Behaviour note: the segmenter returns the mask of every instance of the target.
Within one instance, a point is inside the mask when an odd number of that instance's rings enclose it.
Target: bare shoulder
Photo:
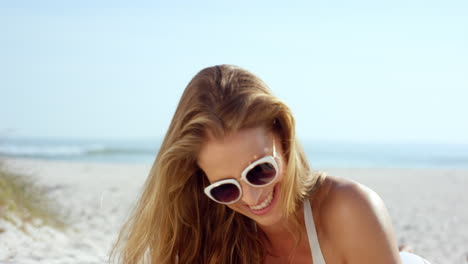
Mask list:
[[[344,178],[328,176],[325,181],[321,190],[319,200],[317,205],[320,207],[320,212],[323,217],[338,216],[351,216],[358,210],[360,213],[369,214],[374,211],[368,209],[384,209],[384,205],[382,199],[372,190],[366,186],[357,182]]]
[[[336,177],[327,177],[317,196],[317,199],[313,199],[314,214],[318,212],[320,227],[335,249],[340,250],[341,255],[345,258],[347,263],[397,263],[398,253],[396,242],[394,236],[391,219],[383,202],[379,195],[369,188],[359,183],[347,179]]]

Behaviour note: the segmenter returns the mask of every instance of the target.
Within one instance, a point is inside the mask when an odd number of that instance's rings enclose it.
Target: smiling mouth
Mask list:
[[[254,206],[249,206],[249,207],[251,210],[258,211],[266,208],[270,205],[273,200],[275,189],[273,189],[269,195],[261,204]]]

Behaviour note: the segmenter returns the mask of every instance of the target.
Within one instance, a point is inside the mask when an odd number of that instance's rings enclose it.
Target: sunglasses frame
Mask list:
[[[205,194],[211,199],[216,202],[222,204],[231,204],[239,201],[243,194],[242,188],[239,181],[242,180],[252,187],[258,188],[267,186],[273,183],[277,178],[279,174],[278,164],[275,158],[276,154],[275,147],[273,146],[273,156],[266,156],[259,159],[250,164],[242,171],[240,180],[234,179],[227,179],[221,180],[211,184],[204,189]],[[268,163],[274,166],[275,171],[275,175],[272,180],[265,184],[261,185],[257,185],[250,182],[247,178],[247,173],[258,165],[264,163]],[[239,196],[232,201],[228,202],[222,202],[214,198],[211,194],[211,190],[224,184],[234,184],[239,190]]]

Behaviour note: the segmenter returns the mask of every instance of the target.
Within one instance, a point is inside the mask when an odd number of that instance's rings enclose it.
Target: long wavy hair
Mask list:
[[[111,260],[126,263],[156,263],[160,264],[189,263],[262,263],[267,253],[264,243],[264,235],[251,219],[209,199],[202,190],[209,184],[207,177],[197,165],[197,158],[201,145],[206,140],[207,130],[220,138],[225,134],[248,128],[263,126],[273,131],[281,140],[287,167],[285,177],[281,183],[280,205],[284,210],[284,216],[293,220],[292,232],[300,225],[301,220],[297,218],[298,209],[304,199],[313,193],[324,179],[324,175],[312,172],[302,149],[295,135],[295,125],[292,113],[286,105],[273,95],[265,83],[248,71],[232,65],[220,65],[203,69],[194,77],[185,89],[149,175],[145,183],[143,192],[133,212],[123,227],[111,253]]]

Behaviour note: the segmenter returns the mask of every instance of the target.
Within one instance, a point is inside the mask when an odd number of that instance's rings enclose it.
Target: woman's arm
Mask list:
[[[323,216],[322,220],[331,239],[334,248],[339,251],[346,264],[400,264],[400,259],[396,241],[394,235],[391,220],[381,198],[374,192],[370,189],[360,184],[350,181],[344,180],[337,183],[333,186],[328,194],[322,210]]]

